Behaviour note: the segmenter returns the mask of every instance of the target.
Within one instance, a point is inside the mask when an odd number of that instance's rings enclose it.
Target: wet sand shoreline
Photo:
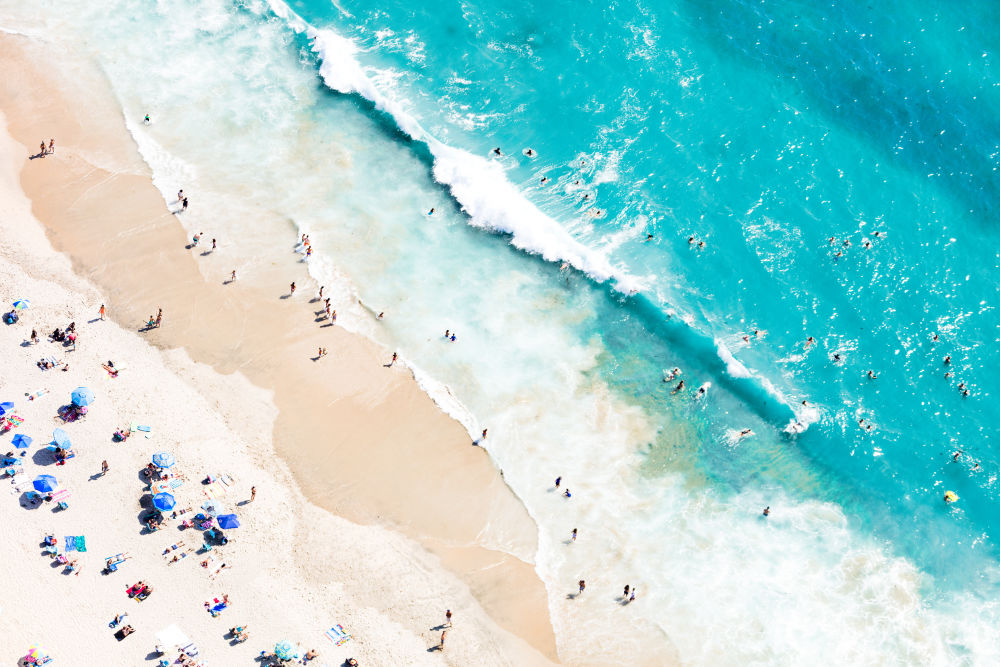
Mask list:
[[[9,69],[0,93],[12,136],[30,147],[43,135],[56,137],[56,155],[31,160],[22,171],[21,183],[54,246],[71,258],[75,271],[98,285],[108,299],[109,316],[124,327],[136,329],[159,308],[165,309],[163,327],[144,333],[148,341],[162,348],[184,348],[193,359],[227,375],[238,371],[271,394],[279,412],[273,435],[275,447],[310,500],[333,513],[357,522],[376,523],[401,531],[441,558],[442,565],[463,579],[494,620],[551,659],[557,659],[545,588],[531,565],[496,547],[534,554],[537,536],[533,521],[502,480],[485,453],[472,445],[463,427],[435,407],[404,366],[385,368],[392,353],[361,337],[316,320],[321,306],[299,256],[290,251],[296,239],[259,263],[251,278],[225,284],[234,265],[233,248],[223,239],[218,252],[201,255],[210,245],[187,251],[187,235],[152,184],[110,93],[83,89],[55,76],[38,58],[37,48],[22,38],[3,35],[0,47]],[[299,285],[295,297],[285,299],[291,279]],[[313,361],[319,345],[329,349],[329,356]]]

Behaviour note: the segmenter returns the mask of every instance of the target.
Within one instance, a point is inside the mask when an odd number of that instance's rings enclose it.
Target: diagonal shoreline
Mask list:
[[[21,184],[54,247],[70,256],[75,271],[97,285],[107,297],[110,317],[126,328],[134,329],[159,307],[164,309],[164,326],[144,335],[149,342],[164,349],[179,348],[223,374],[239,372],[270,393],[279,411],[273,434],[274,448],[290,467],[306,496],[320,507],[357,522],[383,524],[417,540],[466,583],[493,619],[551,659],[557,659],[545,588],[531,565],[505,552],[535,553],[536,526],[482,451],[470,446],[465,429],[439,411],[404,368],[384,368],[388,353],[370,341],[337,328],[318,328],[307,301],[315,289],[292,253],[276,254],[252,278],[223,286],[233,262],[225,250],[204,259],[185,249],[186,233],[167,209],[123,124],[110,91],[94,89],[94,76],[87,76],[88,88],[69,81],[67,73],[95,69],[88,63],[66,61],[62,76],[48,60],[41,61],[38,45],[13,35],[0,35],[0,53],[8,66],[0,95],[12,137],[31,148],[42,135],[57,137],[57,159],[31,160],[21,171]],[[279,299],[291,279],[299,282],[302,298]],[[310,360],[320,344],[331,352],[320,362]]]

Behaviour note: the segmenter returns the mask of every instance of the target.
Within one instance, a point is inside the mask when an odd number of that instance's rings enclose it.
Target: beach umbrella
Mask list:
[[[0,403],[0,417],[1,417],[10,412],[14,410],[14,403],[9,401]]]
[[[33,486],[36,491],[47,493],[53,491],[58,485],[57,480],[52,475],[41,475],[34,480],[33,481]]]
[[[53,438],[52,442],[58,446],[67,449],[73,447],[67,434],[63,429],[56,428],[53,432]]]
[[[167,452],[158,452],[152,456],[152,463],[161,468],[167,468],[172,467],[175,463],[175,459],[173,455]]]
[[[89,406],[94,400],[94,394],[89,388],[83,387],[79,387],[73,391],[71,396],[73,404],[77,406]]]
[[[225,514],[217,516],[216,519],[220,528],[225,529],[233,529],[239,527],[240,524],[235,514]]]
[[[282,640],[277,643],[274,650],[275,656],[281,660],[290,660],[298,657],[298,647],[287,640]]]
[[[29,437],[22,434],[17,434],[12,440],[12,444],[17,448],[21,448],[23,449],[29,447],[33,439]]]
[[[30,301],[25,299],[20,300],[13,301],[13,308],[17,310],[22,310],[27,309],[30,305]]]
[[[157,493],[153,498],[153,505],[158,509],[162,511],[170,511],[176,504],[174,496],[169,493]]]
[[[209,516],[216,517],[225,510],[222,503],[214,499],[210,499],[201,506]]]

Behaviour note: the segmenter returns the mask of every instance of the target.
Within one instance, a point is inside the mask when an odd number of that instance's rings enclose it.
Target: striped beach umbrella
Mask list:
[[[13,302],[13,308],[17,310],[22,310],[27,309],[30,305],[30,301],[25,299],[20,299],[22,300],[17,300]]]
[[[168,452],[157,452],[152,457],[152,463],[161,468],[171,468],[175,463],[175,459],[173,455]]]

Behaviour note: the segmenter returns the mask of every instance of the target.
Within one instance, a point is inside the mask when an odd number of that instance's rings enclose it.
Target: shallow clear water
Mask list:
[[[576,663],[593,656],[664,655],[671,644],[687,662],[703,664],[888,662],[985,664],[997,661],[996,453],[997,251],[995,242],[998,78],[993,68],[997,13],[986,4],[960,8],[929,2],[882,8],[739,2],[593,5],[574,3],[440,3],[426,10],[403,3],[294,3],[216,2],[120,2],[110,8],[47,2],[41,12],[3,1],[0,27],[70,37],[107,71],[141,149],[167,199],[182,186],[194,200],[184,225],[239,244],[244,275],[276,247],[292,247],[293,227],[309,232],[318,250],[308,268],[335,292],[343,323],[394,346],[419,369],[427,387],[474,432],[489,426],[488,452],[540,525],[539,571],[547,585],[562,658]],[[639,603],[623,608],[614,601],[625,582],[640,587]],[[687,389],[674,395],[663,371],[681,367]],[[568,501],[549,488],[558,474],[574,493]],[[586,599],[566,600],[581,576],[589,581]],[[356,298],[387,318],[377,325]],[[946,488],[961,496],[952,507],[941,502]],[[573,526],[582,537],[564,544]]]

